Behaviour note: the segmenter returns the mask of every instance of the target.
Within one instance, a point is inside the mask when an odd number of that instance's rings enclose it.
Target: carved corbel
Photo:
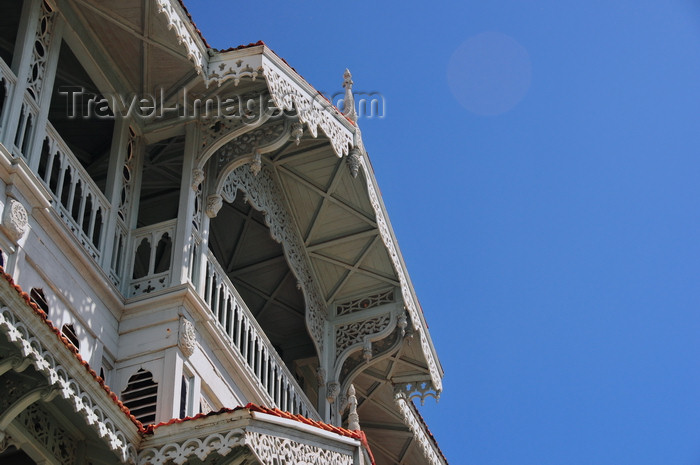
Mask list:
[[[209,218],[215,218],[217,215],[223,204],[223,199],[221,195],[217,194],[214,194],[207,197],[207,202],[206,213]]]
[[[337,382],[329,382],[327,385],[327,396],[326,398],[328,402],[332,404],[335,403],[340,393],[340,384]]]
[[[191,188],[192,186],[193,191],[197,192],[198,191],[201,184],[204,180],[205,179],[205,175],[204,170],[198,168],[193,170]]]

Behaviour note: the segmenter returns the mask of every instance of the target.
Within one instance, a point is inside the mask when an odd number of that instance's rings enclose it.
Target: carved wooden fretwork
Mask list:
[[[177,4],[171,0],[156,0],[158,12],[164,15],[168,24],[168,29],[173,30],[176,35],[178,42],[185,47],[188,59],[192,61],[198,74],[202,72],[206,64],[205,60],[205,56],[198,46],[196,37],[190,31],[187,26],[186,20],[179,13]]]
[[[192,211],[192,225],[197,232],[201,232],[202,210],[202,183],[205,179],[205,175],[202,169],[193,170],[192,188],[194,192],[194,205]]]
[[[243,429],[237,428],[224,433],[217,433],[201,438],[191,438],[186,440],[181,443],[169,443],[159,448],[147,448],[139,453],[137,465],[163,465],[172,463],[179,464],[185,464],[191,456],[196,456],[200,461],[204,461],[211,453],[217,453],[222,456],[227,456],[235,447],[241,447],[246,445],[246,435]]]
[[[389,325],[391,321],[391,317],[388,313],[377,317],[354,322],[337,326],[335,339],[336,343],[336,354],[340,355],[344,350],[354,345],[363,345],[365,341],[370,337],[378,334],[385,330]]]
[[[264,73],[273,101],[278,108],[289,111],[296,109],[300,122],[306,123],[309,132],[316,138],[319,126],[329,139],[336,154],[340,157],[347,155],[349,150],[354,144],[352,133],[343,127],[336,117],[341,113],[319,94],[311,97],[298,86],[286,75],[278,71],[276,67],[270,63],[263,62]]]
[[[289,118],[279,118],[265,124],[230,141],[215,152],[214,159],[213,170],[210,169],[209,176],[218,181],[222,181],[220,174],[226,175],[224,171],[232,161],[244,156],[253,156],[257,153],[264,153],[268,151],[272,148],[276,147],[289,140],[291,129],[291,122]]]
[[[57,424],[39,405],[35,403],[26,408],[23,412],[18,415],[17,419],[27,433],[31,435],[35,441],[54,456],[58,462],[64,465],[72,465],[76,464],[77,443],[68,433],[68,432]]]
[[[27,90],[32,97],[38,102],[43,85],[51,40],[53,26],[55,15],[53,10],[47,2],[43,0],[39,21],[37,27],[35,39],[27,82]]]
[[[427,434],[422,424],[414,412],[405,396],[403,392],[396,392],[394,398],[397,406],[403,417],[404,422],[413,434],[414,441],[416,441],[424,456],[427,464],[432,465],[445,465],[446,463],[438,453],[431,439]]]
[[[206,81],[208,86],[214,83],[219,85],[231,79],[237,86],[242,78],[255,79],[261,75],[265,78],[271,98],[277,108],[282,110],[289,111],[295,110],[301,123],[305,123],[309,132],[314,138],[318,136],[319,127],[329,139],[337,156],[341,157],[348,154],[350,147],[354,146],[354,129],[349,129],[341,122],[345,119],[344,115],[321,95],[315,92],[311,92],[303,88],[291,77],[277,65],[261,53],[231,58],[224,55],[215,56],[210,60],[209,71]]]
[[[424,403],[426,398],[431,397],[438,400],[440,396],[440,392],[436,390],[432,382],[428,380],[429,381],[418,381],[398,384],[394,386],[395,393],[402,393],[407,400],[420,399],[422,406]]]
[[[266,105],[270,97],[267,91],[240,95],[235,95],[225,99],[222,104],[227,114],[222,115],[214,115],[214,117],[205,117],[199,120],[199,151],[200,167],[207,160],[201,160],[203,154],[211,154],[211,148],[219,141],[236,132],[241,132],[243,128],[253,129],[264,123],[270,117],[271,112],[266,110]]]
[[[354,460],[352,455],[308,444],[297,442],[287,438],[269,435],[256,432],[249,432],[246,436],[249,446],[263,465],[295,465],[299,464],[318,465],[353,465]]]
[[[228,174],[219,194],[228,202],[234,202],[236,193],[239,189],[245,194],[248,201],[254,208],[264,214],[266,223],[274,240],[282,244],[290,268],[296,277],[304,296],[306,308],[305,314],[307,327],[319,353],[323,353],[324,325],[327,313],[326,304],[311,271],[311,266],[304,251],[303,243],[296,231],[292,217],[283,202],[283,195],[272,174],[267,167],[263,167],[260,173],[256,176],[245,166],[240,166]]]
[[[211,62],[207,79],[207,86],[211,83],[215,82],[219,85],[228,80],[233,80],[235,87],[239,85],[241,79],[246,78],[250,79],[254,81],[263,74],[263,70],[261,66],[255,64],[241,58],[234,61],[220,61],[215,63]]]
[[[117,211],[118,217],[125,225],[129,220],[129,212],[131,204],[131,195],[133,183],[133,176],[135,172],[135,155],[137,138],[133,129],[129,127],[128,141],[126,147],[126,152],[122,168],[121,185],[121,191]]]
[[[15,314],[13,310],[8,307],[2,307],[0,311],[0,332],[4,333],[6,338],[17,347],[22,357],[30,360],[35,370],[46,378],[49,386],[56,389],[59,396],[70,403],[73,409],[84,418],[87,424],[93,426],[100,437],[104,439],[111,450],[117,454],[120,460],[124,463],[136,460],[136,450],[133,444],[129,443],[125,435],[105,413],[96,400],[88,393],[81,389],[79,382],[70,377],[68,370],[58,363],[54,353],[45,347],[44,343]],[[113,402],[106,392],[104,402]]]
[[[336,305],[336,316],[340,316],[357,312],[367,309],[372,308],[388,303],[394,302],[394,289],[389,289],[389,290],[361,298],[341,303]]]
[[[393,239],[371,176],[371,171],[367,165],[367,156],[361,156],[360,162],[364,172],[371,205],[375,213],[378,229],[399,279],[403,300],[411,320],[412,325],[418,336],[422,351],[426,360],[432,381],[438,391],[442,391],[442,382],[436,359],[428,341],[423,324],[409,285],[408,279],[402,265],[397,246]]]
[[[353,455],[309,444],[298,442],[285,437],[280,437],[262,433],[257,431],[247,431],[241,428],[237,428],[225,433],[215,433],[205,437],[188,439],[180,443],[170,443],[158,448],[147,448],[139,454],[137,465],[146,465],[185,464],[192,456],[204,462],[213,452],[225,457],[238,447],[248,447],[262,465],[295,465],[299,464],[314,465],[353,465]]]
[[[354,352],[343,358],[342,366],[338,372],[337,377],[344,387],[348,387],[348,382],[354,380],[357,375],[373,363],[377,363],[388,356],[397,352],[404,340],[400,333],[398,326],[387,336],[372,343],[371,348],[372,352],[369,364],[365,358],[363,352]]]

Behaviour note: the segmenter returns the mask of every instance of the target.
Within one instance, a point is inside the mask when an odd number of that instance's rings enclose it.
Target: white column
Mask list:
[[[123,186],[123,171],[129,137],[129,121],[124,118],[118,117],[115,120],[113,135],[109,158],[108,172],[106,181],[105,196],[109,200],[110,208],[109,213],[104,219],[104,237],[103,252],[101,262],[102,267],[108,272],[110,270],[114,248],[115,233],[118,211],[120,205],[121,193]],[[133,172],[132,174],[131,184],[133,185]]]
[[[195,166],[197,134],[197,127],[195,123],[186,124],[186,135],[178,213],[178,218],[173,246],[173,251],[177,251],[173,258],[171,283],[176,284],[185,284],[189,279],[189,267],[191,240],[193,228],[192,219],[195,207],[195,193],[191,186],[193,178],[193,170]]]

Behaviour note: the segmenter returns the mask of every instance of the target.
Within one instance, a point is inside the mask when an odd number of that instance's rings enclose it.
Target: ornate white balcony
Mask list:
[[[104,223],[109,210],[109,202],[51,124],[47,122],[46,127],[46,137],[42,147],[37,175],[52,194],[55,208],[58,214],[63,220],[68,228],[91,257],[98,261],[103,251],[104,241]]]

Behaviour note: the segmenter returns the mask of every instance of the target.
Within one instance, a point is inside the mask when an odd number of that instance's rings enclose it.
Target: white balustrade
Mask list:
[[[154,291],[166,288],[170,285],[172,261],[172,251],[177,219],[174,219],[137,229],[132,232],[132,245],[131,254],[132,272],[127,295],[132,296],[150,293]]]
[[[316,411],[276,351],[227,276],[210,251],[208,250],[204,286],[200,293],[216,319],[219,327],[226,335],[235,350],[242,358],[250,373],[270,396],[276,406],[282,410],[320,420]]]
[[[19,119],[15,133],[12,139],[12,153],[16,156],[22,156],[25,160],[29,160],[29,151],[31,147],[32,138],[36,123],[39,111],[38,105],[28,93],[25,93],[19,116]]]
[[[40,178],[53,195],[55,207],[59,215],[81,244],[94,259],[98,260],[102,253],[104,229],[104,222],[109,210],[109,202],[50,123],[46,124],[46,138],[43,143],[38,173]]]

